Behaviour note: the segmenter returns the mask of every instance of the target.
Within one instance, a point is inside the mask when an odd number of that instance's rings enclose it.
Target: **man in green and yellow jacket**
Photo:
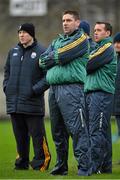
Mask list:
[[[53,140],[54,140],[56,146],[57,158],[57,162],[54,169],[51,172],[52,175],[66,175],[68,172],[68,145],[69,135],[71,135],[73,142],[73,148],[75,157],[78,162],[78,175],[83,175],[87,176],[90,175],[90,165],[89,142],[89,138],[86,125],[85,104],[83,86],[86,79],[86,66],[88,61],[89,53],[89,46],[88,41],[86,37],[82,31],[78,28],[80,21],[78,13],[75,11],[65,11],[62,18],[64,35],[59,35],[58,39],[55,39],[45,53],[41,55],[40,60],[40,67],[47,69],[47,74],[46,78],[50,85],[49,98],[49,103],[51,123]]]
[[[93,173],[111,173],[112,171],[112,153],[111,134],[110,119],[112,111],[113,93],[114,95],[115,87],[116,65],[117,64],[116,55],[114,48],[113,48],[111,36],[112,32],[112,28],[110,24],[105,22],[97,22],[94,29],[94,38],[98,45],[95,50],[91,52],[88,64],[87,65],[87,77],[85,85],[86,99],[88,112],[89,130],[90,139],[91,147],[91,153],[92,165]]]

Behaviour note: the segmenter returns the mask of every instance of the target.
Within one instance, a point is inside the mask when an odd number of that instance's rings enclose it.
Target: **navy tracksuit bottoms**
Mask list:
[[[67,85],[54,85],[50,87],[49,96],[49,106],[50,110],[51,126],[53,139],[55,143],[56,147],[57,155],[57,161],[58,167],[61,163],[62,165],[67,167],[64,169],[67,169],[68,151],[68,144],[69,134],[72,138],[73,142],[73,147],[74,155],[77,161],[78,161],[78,165],[79,173],[87,175],[90,169],[90,163],[89,142],[89,138],[86,123],[85,106],[85,102],[83,89],[83,85],[79,84],[69,84]]]
[[[111,132],[111,128],[110,119],[112,111],[113,95],[109,93],[102,91],[94,91],[96,92],[91,92],[86,95],[86,101],[88,114],[89,130],[90,141],[91,153],[92,165],[93,173],[95,173],[100,170],[101,172],[110,173],[112,172],[112,151]]]

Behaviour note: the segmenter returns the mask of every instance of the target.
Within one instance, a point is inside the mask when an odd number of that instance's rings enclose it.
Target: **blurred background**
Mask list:
[[[18,41],[17,32],[19,25],[26,22],[29,22],[34,24],[36,28],[36,36],[37,40],[47,47],[50,43],[56,36],[58,34],[62,32],[62,22],[61,19],[63,10],[75,10],[79,11],[81,20],[86,20],[90,23],[91,27],[91,37],[93,33],[92,30],[96,21],[106,21],[111,23],[113,27],[113,35],[120,30],[120,1],[116,0],[59,0],[61,1],[55,0],[0,0],[0,119],[6,117],[5,98],[4,94],[2,90],[3,72],[7,54],[10,48],[14,47]],[[46,117],[49,113],[47,99],[48,91],[45,95],[46,99]]]

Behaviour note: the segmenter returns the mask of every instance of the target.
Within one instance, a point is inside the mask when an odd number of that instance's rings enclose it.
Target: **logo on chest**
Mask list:
[[[13,56],[18,56],[18,53],[13,53]]]
[[[36,52],[32,52],[31,57],[33,59],[37,56]]]

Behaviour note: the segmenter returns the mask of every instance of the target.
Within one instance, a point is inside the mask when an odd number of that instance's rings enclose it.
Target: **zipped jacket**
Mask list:
[[[113,94],[115,90],[115,86],[116,68],[117,62],[116,53],[113,47],[111,38],[105,38],[105,39],[99,42],[97,48],[93,51],[91,52],[87,66],[87,76],[85,86],[85,92],[96,91],[102,91],[100,90]]]
[[[33,114],[36,115],[44,115],[44,91],[49,88],[49,86],[46,81],[45,73],[44,72],[39,66],[39,59],[40,55],[46,50],[42,46],[35,41],[32,45],[26,48],[23,47],[20,43],[14,48],[9,51],[7,59],[5,66],[4,76],[3,87],[6,97],[7,111],[8,114],[13,113]]]
[[[88,61],[89,55],[89,43],[87,38],[82,31],[78,30],[76,30],[70,35],[59,35],[59,37],[52,42],[52,43],[45,53],[42,54],[40,58],[40,67],[48,69],[47,70],[47,77],[46,75],[47,80],[50,85],[61,84],[81,83],[82,85],[85,81],[86,77],[86,65]]]
[[[120,53],[118,53],[117,56],[117,73],[115,83],[115,88],[114,103],[114,115],[120,115]]]

